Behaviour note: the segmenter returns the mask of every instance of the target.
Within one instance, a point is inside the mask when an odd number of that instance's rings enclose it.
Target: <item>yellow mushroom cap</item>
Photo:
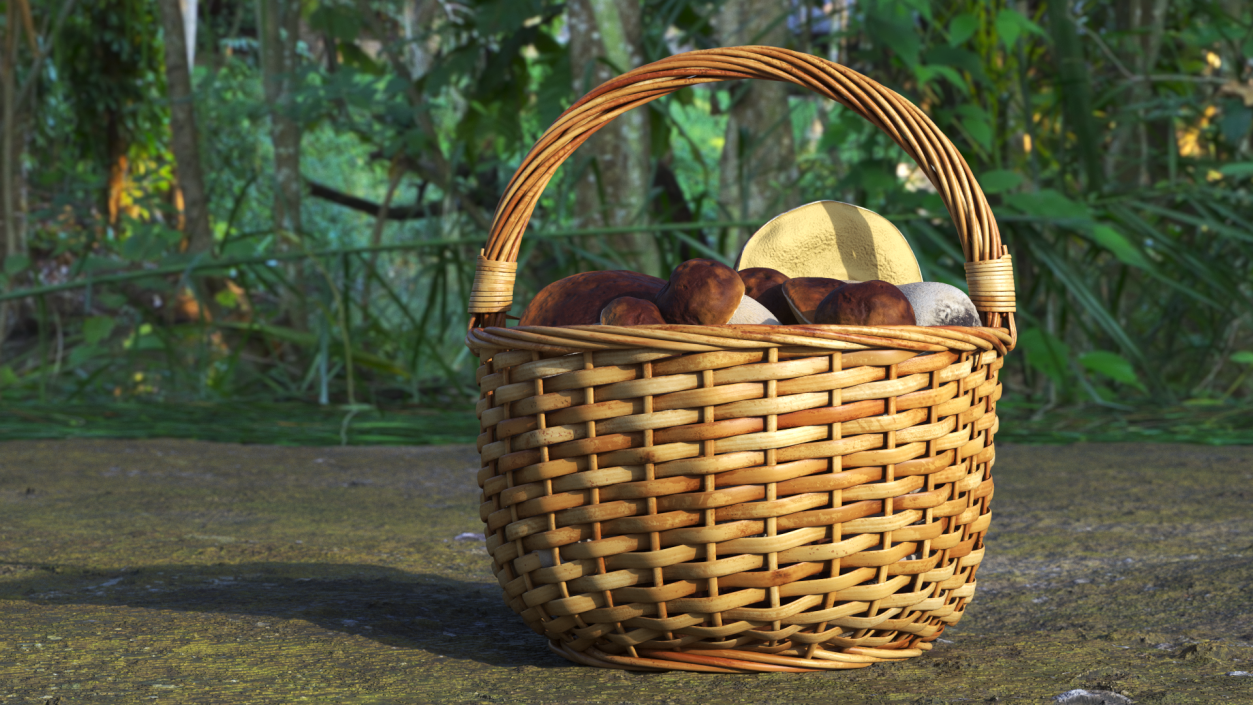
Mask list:
[[[890,221],[870,210],[835,201],[818,201],[787,211],[765,224],[751,237],[742,250],[737,268],[768,267],[779,271],[790,277],[818,277],[860,281],[882,280],[897,285],[922,281],[920,267],[906,239]]]

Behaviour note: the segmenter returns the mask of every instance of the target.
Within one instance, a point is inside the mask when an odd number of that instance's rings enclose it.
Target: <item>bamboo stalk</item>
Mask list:
[[[0,301],[11,300],[110,283],[117,283],[167,275],[227,268],[260,263],[347,254],[420,250],[460,245],[481,246],[482,240],[477,238],[455,238],[386,245],[311,251],[293,251],[234,258],[213,258],[204,253],[191,264],[180,264],[161,266],[155,268],[87,278],[59,284],[27,289],[0,294]],[[537,239],[557,239],[599,235],[608,232],[631,232],[643,229],[660,232],[692,229],[693,223],[661,224],[622,228],[594,228],[536,233],[528,236]],[[760,225],[762,221],[716,221],[700,225],[710,228],[750,225]]]
[[[404,174],[399,161],[399,152],[393,159],[391,164],[388,187],[373,227],[370,243],[371,247],[378,248],[381,244],[382,235],[392,200]],[[360,307],[363,317],[367,317],[370,303],[371,291],[371,279],[368,275],[364,282]],[[369,261],[369,268],[371,272],[377,267],[379,251],[376,249],[371,251],[371,257]]]

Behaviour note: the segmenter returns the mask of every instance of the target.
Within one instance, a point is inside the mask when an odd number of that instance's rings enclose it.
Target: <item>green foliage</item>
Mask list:
[[[5,258],[3,265],[3,269],[4,273],[11,276],[27,269],[30,265],[30,256],[23,254],[12,254]]]
[[[89,345],[94,345],[109,337],[116,324],[113,318],[102,316],[93,316],[85,320],[83,324],[83,333],[84,341]]]
[[[986,195],[993,195],[1015,189],[1024,182],[1024,178],[1021,174],[1009,170],[999,169],[984,173],[979,179],[979,183]]]
[[[1119,382],[1133,386],[1142,391],[1147,391],[1139,379],[1131,362],[1121,355],[1108,351],[1099,350],[1086,353],[1079,357],[1079,362],[1087,369]]]
[[[470,395],[476,362],[462,345],[472,264],[505,183],[541,132],[576,98],[571,85],[587,67],[571,65],[564,4],[553,0],[444,2],[419,24],[392,4],[313,3],[308,8],[294,116],[303,127],[303,176],[378,205],[399,173],[391,207],[415,212],[375,229],[374,217],[326,200],[306,198],[300,243],[283,246],[272,234],[272,158],[250,3],[230,2],[206,11],[194,88],[217,249],[198,258],[184,254],[173,203],[155,8],[125,0],[95,0],[74,15],[58,48],[32,152],[32,260],[10,255],[2,269],[39,292],[9,299],[34,333],[9,337],[0,376],[3,398],[208,400],[263,399],[347,402],[350,375],[364,400],[377,405],[450,403]],[[1253,9],[1240,6],[1236,18],[1201,0],[1170,3],[1162,27],[1132,26],[1109,2],[1013,4],[1006,2],[889,0],[857,4],[837,34],[792,32],[795,47],[842,61],[919,103],[962,151],[992,204],[1016,266],[1020,337],[1003,377],[1023,403],[1151,404],[1248,399],[1253,273],[1253,112],[1229,85],[1250,85]],[[866,206],[894,220],[913,246],[926,279],[962,284],[964,260],[943,204],[892,142],[866,121],[797,89],[789,96],[798,163],[794,205],[827,197]],[[666,267],[693,255],[722,257],[739,247],[718,206],[719,161],[734,84],[692,87],[650,104],[651,154],[677,178],[680,194],[657,192],[657,201],[693,213],[694,223],[655,231]],[[541,198],[522,250],[515,313],[551,279],[585,269],[635,267],[633,255],[598,246],[608,229],[572,231],[575,173],[563,168]],[[642,18],[644,59],[718,44],[717,2],[646,0]],[[121,130],[145,170],[132,176],[136,213],[104,229],[95,193],[104,180],[108,125]],[[1139,59],[1150,38],[1162,46],[1152,66]]]
[[[473,443],[481,431],[471,407],[456,408],[453,414],[427,409],[349,409],[292,402],[278,403],[263,399],[236,399],[209,405],[201,403],[122,402],[43,405],[0,406],[0,436],[7,439],[116,438],[187,438],[226,443],[259,443],[292,446],[384,445],[412,445]],[[0,367],[0,390],[6,385],[5,367]]]
[[[1055,336],[1040,328],[1029,328],[1020,332],[1019,343],[1023,350],[1027,365],[1044,375],[1056,385],[1062,386],[1069,375],[1068,363],[1071,353],[1070,346]]]
[[[164,74],[161,45],[153,41],[160,33],[160,23],[155,3],[138,0],[80,0],[75,11],[70,14],[56,43],[54,58],[56,78],[51,85],[56,91],[56,99],[66,101],[71,107],[75,140],[73,144],[100,166],[107,169],[110,147],[116,144],[139,146],[151,154],[159,151],[165,140],[166,111]]]

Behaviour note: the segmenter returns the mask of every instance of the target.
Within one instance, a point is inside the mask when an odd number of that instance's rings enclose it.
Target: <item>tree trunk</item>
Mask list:
[[[188,72],[190,74],[195,64],[195,58],[198,18],[198,0],[178,0],[178,5],[180,9],[180,17],[182,22],[185,51],[187,59]],[[168,26],[168,22],[164,18],[164,10],[162,10],[163,16],[163,24]],[[167,0],[161,0],[162,4]]]
[[[299,0],[258,0],[258,18],[265,97],[270,113],[275,172],[274,185],[274,226],[280,251],[290,249],[294,241],[301,236],[301,208],[302,185],[300,174],[300,153],[301,133],[299,124],[293,119],[292,109],[297,56],[296,51],[299,23]],[[284,304],[294,327],[303,330],[307,325],[303,297],[286,291]],[[288,275],[297,291],[303,290],[300,264],[295,262],[288,267]]]
[[[431,64],[439,49],[439,36],[433,31],[437,24],[441,7],[437,0],[407,0],[404,4],[402,12],[402,27],[405,39],[405,56],[407,60],[410,75],[416,79],[425,75],[431,69]]]
[[[17,162],[14,150],[16,119],[16,67],[17,45],[16,3],[9,1],[6,18],[5,55],[0,70],[0,98],[3,102],[2,111],[3,124],[0,128],[0,158],[3,162],[0,166],[0,215],[4,231],[4,245],[0,265],[4,264],[10,257],[24,252],[24,244],[19,237],[15,207],[14,178]],[[10,301],[0,302],[0,346],[7,339],[9,319]],[[13,288],[13,282],[9,281],[6,289]]]
[[[1057,88],[1061,98],[1064,130],[1075,135],[1075,147],[1065,150],[1075,155],[1083,185],[1088,191],[1099,192],[1103,186],[1104,175],[1101,166],[1098,128],[1093,117],[1091,75],[1075,19],[1071,16],[1068,2],[1055,2],[1048,7],[1049,23],[1048,28],[1053,44],[1052,48],[1057,74]],[[1063,154],[1060,161],[1063,170],[1071,168],[1069,159]]]
[[[207,202],[200,159],[189,62],[190,54],[181,6],[188,4],[185,0],[159,0],[165,43],[165,58],[167,82],[171,104],[172,149],[175,157],[177,182],[183,198],[184,229],[189,252],[203,252],[212,249],[213,238],[209,223]]]
[[[7,6],[5,56],[0,63],[0,119],[4,120],[0,128],[0,198],[0,228],[4,229],[0,242],[0,271],[7,257],[27,254],[28,203],[27,198],[27,177],[21,158],[27,142],[33,110],[22,108],[34,92],[40,68],[52,47],[52,41],[75,0],[67,0],[51,32],[46,35],[44,47],[40,47],[28,1],[10,1]],[[34,59],[20,88],[16,82],[18,48],[22,33]],[[17,308],[17,302],[0,302],[0,346],[7,337],[11,309]],[[18,287],[16,277],[9,277],[7,285],[9,291]],[[17,17],[18,12],[21,16],[20,26]]]
[[[296,49],[299,13],[298,3],[293,0],[259,0],[261,10],[260,25],[265,96],[271,115],[271,136],[274,150],[275,166],[275,222],[278,230],[294,234],[300,232],[300,127],[291,116],[297,55]]]
[[[576,190],[576,227],[625,226],[646,222],[650,184],[650,135],[648,109],[641,108],[621,115],[586,142],[575,154],[574,167],[580,175]],[[576,94],[581,95],[608,79],[642,64],[640,3],[629,0],[571,0],[567,13],[570,30],[570,48]],[[649,232],[608,235],[602,240],[609,250],[628,257],[635,270],[650,274],[661,274],[658,247]]]
[[[5,41],[5,54],[0,71],[0,98],[3,102],[3,124],[0,137],[3,141],[0,170],[0,208],[2,212],[5,237],[5,256],[19,254],[24,251],[24,244],[20,241],[18,233],[14,181],[15,172],[19,165],[15,149],[17,120],[16,99],[16,64],[20,27],[17,22],[17,4],[9,1],[7,9]]]
[[[719,203],[727,218],[734,220],[767,219],[793,205],[785,200],[797,178],[795,152],[786,85],[777,82],[747,81],[731,87],[732,103],[720,166]],[[730,0],[722,6],[716,19],[719,42],[722,46],[755,45],[785,46],[787,40],[786,5],[754,2],[747,0]],[[753,229],[738,227],[726,241],[724,254],[734,259]]]
[[[1151,159],[1150,144],[1166,149],[1173,123],[1170,119],[1148,120],[1143,108],[1136,108],[1134,113],[1124,109],[1117,117],[1118,123],[1114,131],[1105,161],[1105,176],[1117,185],[1129,188],[1138,185],[1150,185],[1165,169],[1159,169],[1157,174],[1150,173],[1150,164],[1163,167],[1166,161]],[[1115,5],[1116,30],[1134,37],[1121,47],[1121,60],[1125,67],[1138,77],[1152,74],[1160,54],[1167,4],[1166,0],[1119,0]],[[1133,83],[1125,93],[1128,97],[1124,105],[1141,106],[1152,99],[1154,90],[1150,82],[1141,80]]]

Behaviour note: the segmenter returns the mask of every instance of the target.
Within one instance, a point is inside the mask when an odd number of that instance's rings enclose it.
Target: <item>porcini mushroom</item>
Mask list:
[[[754,267],[738,271],[745,284],[745,294],[759,303],[771,312],[780,324],[789,325],[797,323],[795,316],[792,312],[783,293],[782,285],[790,278],[777,270],[765,267]]]
[[[820,302],[832,291],[846,283],[842,280],[822,277],[799,277],[788,280],[780,287],[791,312],[799,323],[814,323],[816,310]]]
[[[599,321],[601,325],[629,326],[638,325],[664,324],[665,321],[656,305],[653,301],[624,296],[613,300],[602,309]]]
[[[765,267],[755,267],[739,270],[738,274],[745,284],[745,295],[760,301],[760,296],[767,291],[779,286],[786,282],[790,277],[774,269]]]
[[[869,326],[904,325],[916,325],[916,318],[909,300],[899,288],[885,281],[874,280],[864,282],[848,283],[833,290],[820,302],[815,313],[814,322],[820,324]]]
[[[665,280],[636,272],[618,270],[585,272],[565,277],[547,286],[538,293],[527,308],[519,322],[519,326],[542,326],[593,325],[599,323],[601,312],[610,301],[625,296],[648,300],[653,300],[666,284]]]
[[[982,326],[980,315],[970,298],[959,288],[940,282],[919,282],[899,286],[913,307],[918,326]]]
[[[736,271],[718,262],[708,259],[693,259],[682,263],[673,270],[670,279],[654,299],[666,321],[673,324],[700,325],[720,325],[728,322],[740,303],[745,291],[744,283]]]

